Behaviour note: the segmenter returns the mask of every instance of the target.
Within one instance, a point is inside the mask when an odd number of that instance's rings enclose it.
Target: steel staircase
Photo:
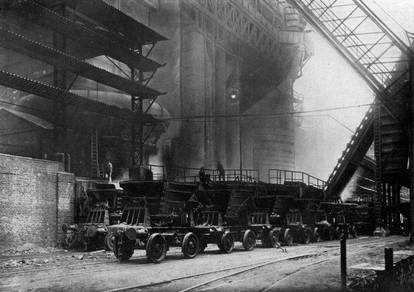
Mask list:
[[[409,78],[409,62],[412,52],[361,0],[290,0],[291,5],[300,11],[312,25],[322,33],[338,51],[342,54],[367,82],[377,95],[375,106],[370,108],[363,119],[327,181],[327,193],[331,196],[338,196],[354,173],[358,164],[362,159],[372,142],[375,141],[376,167],[378,182],[387,177],[397,177],[406,174],[406,166],[408,154],[407,131],[405,127],[406,114],[405,103],[405,87]],[[381,186],[377,186],[377,191],[381,192]]]

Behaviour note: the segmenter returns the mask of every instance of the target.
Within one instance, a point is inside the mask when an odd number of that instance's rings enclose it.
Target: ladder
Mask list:
[[[365,154],[371,144],[375,139],[376,167],[376,173],[378,177],[383,179],[387,176],[397,176],[405,173],[408,154],[408,143],[404,143],[407,138],[407,132],[404,126],[406,122],[405,93],[409,78],[409,63],[413,53],[361,0],[289,0],[290,4],[301,12],[309,22],[325,36],[329,41],[349,62],[366,81],[377,96],[374,108],[370,108],[363,119],[327,181],[327,195],[339,195],[355,171],[358,164]],[[380,191],[382,187],[378,186],[376,190]]]
[[[92,178],[99,178],[101,175],[99,164],[99,160],[98,143],[98,133],[96,129],[95,128],[95,132],[91,134],[91,143],[90,147],[91,153],[91,165],[90,174]]]

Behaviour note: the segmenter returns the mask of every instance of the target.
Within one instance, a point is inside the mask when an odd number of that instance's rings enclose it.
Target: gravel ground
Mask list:
[[[105,291],[122,287],[129,288],[127,291],[178,291],[194,286],[193,290],[206,291],[319,291],[324,290],[331,291],[340,289],[339,264],[339,241],[332,241],[315,244],[287,247],[287,252],[277,249],[258,248],[249,252],[244,251],[240,245],[236,245],[236,250],[230,254],[221,254],[215,245],[209,245],[204,254],[200,254],[194,259],[185,259],[178,248],[173,248],[168,252],[166,260],[159,264],[147,263],[144,250],[136,250],[131,260],[120,264],[112,253],[103,251],[85,253],[53,249],[45,249],[33,247],[12,251],[3,252],[0,256],[0,291]],[[392,245],[395,249],[410,249],[404,244],[408,239],[404,237],[393,236],[385,238],[360,238],[348,241],[348,260],[349,266],[364,262],[380,265],[383,264],[383,247]],[[350,280],[358,276],[361,271],[349,269]],[[261,267],[250,268],[256,264],[262,264]],[[194,287],[204,283],[201,287]],[[270,261],[274,263],[263,264]]]

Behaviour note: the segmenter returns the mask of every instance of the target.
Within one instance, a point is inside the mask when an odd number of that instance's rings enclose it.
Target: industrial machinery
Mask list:
[[[314,217],[314,226],[313,237],[313,241],[318,242],[326,240],[333,240],[335,237],[335,231],[334,227],[328,220],[328,219],[327,215],[325,211],[318,209],[320,210],[317,210],[313,213]]]
[[[195,210],[195,214],[196,219],[194,227],[194,232],[200,238],[202,251],[210,243],[216,244],[222,252],[229,253],[233,252],[235,240],[243,243],[244,250],[253,250],[256,244],[256,234],[249,225],[249,210],[252,210],[252,196],[254,193],[254,185],[243,182],[229,184],[224,183],[212,184],[206,190],[198,190],[194,199],[199,203]]]
[[[209,243],[217,244],[220,250],[226,253],[233,251],[235,241],[241,241],[245,250],[252,250],[256,244],[256,234],[252,229],[260,229],[260,234],[269,236],[269,232],[262,231],[266,224],[256,222],[253,224],[249,224],[249,215],[254,208],[252,199],[256,189],[255,184],[240,181],[223,183],[210,182],[205,184],[172,181],[168,182],[146,181],[126,181],[119,184],[124,190],[124,203],[127,197],[131,199],[129,203],[125,204],[120,223],[109,227],[109,231],[114,242],[114,253],[119,260],[126,260],[131,257],[135,248],[145,248],[148,260],[155,263],[161,262],[166,256],[168,249],[173,246],[181,247],[183,255],[188,258],[192,258],[205,249]]]
[[[121,182],[120,185],[123,189],[122,201],[123,209],[122,215],[117,223],[108,228],[115,255],[121,261],[128,260],[137,248],[146,249],[146,254],[149,261],[158,263],[164,260],[170,247],[180,247],[184,256],[192,259],[205,250],[208,244],[215,244],[223,253],[232,253],[235,242],[240,242],[245,250],[253,250],[258,239],[264,247],[278,247],[282,243],[289,245],[296,243],[308,244],[312,241],[329,240],[334,238],[335,228],[340,229],[348,224],[350,215],[358,204],[339,204],[335,202],[323,202],[324,196],[322,186],[309,185],[302,181],[285,181],[274,183],[265,183],[257,181],[230,180],[226,181],[216,181],[213,176],[210,180],[202,182],[193,177],[189,181],[185,179],[166,181],[149,181],[133,180]]]
[[[285,216],[285,225],[282,230],[283,236],[283,240],[286,245],[291,245],[295,242],[303,243],[308,244],[312,241],[313,235],[312,228],[309,226],[303,223],[302,215],[300,211],[296,209],[292,210],[289,210]]]
[[[113,235],[113,239],[115,243],[114,253],[120,261],[128,260],[132,255],[135,248],[145,248],[148,260],[155,263],[161,262],[166,256],[168,249],[172,246],[177,246],[182,248],[183,255],[188,258],[193,258],[200,252],[200,243],[199,234],[193,232],[194,218],[190,206],[193,204],[190,199],[197,188],[197,184],[193,184],[173,182],[166,183],[159,181],[127,181],[120,183],[127,196],[135,199],[125,206],[120,223],[109,227],[110,231]]]
[[[372,144],[374,145],[375,159],[375,199],[372,207],[368,206],[359,208],[356,215],[364,218],[356,228],[363,232],[372,231],[366,215],[370,213],[378,233],[385,234],[387,229],[398,231],[400,223],[399,204],[401,186],[410,187],[411,180],[407,166],[407,162],[411,157],[412,150],[409,142],[410,136],[408,122],[412,115],[407,104],[407,96],[410,96],[411,65],[414,54],[412,49],[363,1],[359,0],[292,0],[288,2],[301,13],[311,25],[321,33],[339,53],[346,58],[376,94],[376,99],[363,118],[327,181],[326,192],[328,197],[337,198],[350,180]]]
[[[354,238],[356,238],[358,233],[356,223],[358,219],[357,213],[358,204],[354,203],[332,202],[321,202],[321,208],[326,212],[328,221],[331,225],[335,231],[334,236],[337,239],[343,236]]]
[[[79,223],[71,225],[63,224],[62,226],[62,230],[64,234],[63,239],[63,244],[65,248],[82,248],[86,251],[88,251],[99,248],[106,248],[111,250],[114,247],[110,236],[108,236],[108,226],[117,223],[121,217],[121,212],[120,203],[122,199],[122,191],[115,188],[114,184],[96,183],[94,189],[87,190],[87,200],[88,210],[86,218]]]
[[[352,218],[352,223],[355,228],[356,235],[357,234],[364,235],[372,235],[374,231],[375,227],[375,225],[374,206],[364,203],[362,204],[358,204],[351,210],[350,218]]]
[[[276,197],[266,185],[265,191],[267,192],[263,192],[263,186],[262,191],[258,195],[254,197],[255,210],[249,214],[249,226],[255,233],[257,239],[261,240],[262,246],[266,248],[278,247],[280,243],[281,236],[279,228],[272,224],[271,218],[273,207]]]

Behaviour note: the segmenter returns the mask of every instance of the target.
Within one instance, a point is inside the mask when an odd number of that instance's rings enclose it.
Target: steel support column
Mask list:
[[[143,106],[143,101],[142,97],[139,97],[138,102],[138,109],[137,107],[138,115],[138,123],[139,131],[138,129],[139,141],[139,164],[141,167],[144,163],[144,121],[143,117],[144,113]],[[138,75],[138,80],[141,85],[143,85],[145,81],[144,76],[144,72],[140,69]],[[139,55],[143,55],[142,45],[141,45],[138,50]]]
[[[131,134],[130,132],[131,137],[130,142],[131,140],[130,160],[131,165],[134,166],[136,165],[135,152],[136,154],[136,126],[137,118],[135,113],[136,111],[136,96],[132,95],[131,96],[131,113],[132,111],[131,120]],[[135,69],[132,67],[130,68],[131,72],[131,80],[134,81],[135,79]]]
[[[54,121],[55,128],[54,131],[54,153],[66,153],[66,116],[65,101],[64,96],[56,96],[53,107]],[[53,85],[66,91],[66,72],[58,67],[54,67],[53,72]],[[66,51],[66,41],[65,36],[55,32],[53,34],[53,47],[58,50],[64,52]],[[63,15],[65,14],[65,5],[61,4],[57,12]]]
[[[137,163],[141,166],[144,165],[144,119],[143,98],[138,96],[131,95],[131,111],[133,112],[131,120],[131,165],[136,167]],[[145,81],[144,77],[144,73],[141,69],[136,72],[136,68],[130,67],[131,73],[131,80],[136,82],[136,77],[138,77],[138,81],[142,86]],[[139,55],[142,55],[142,45],[138,50]],[[136,158],[137,154],[139,155],[138,162]]]
[[[374,148],[376,164],[375,165],[375,185],[376,193],[374,201],[374,208],[375,222],[377,227],[384,227],[384,220],[383,216],[384,206],[384,202],[383,197],[384,193],[384,189],[382,181],[381,145],[380,124],[381,105],[377,99],[374,110]]]

